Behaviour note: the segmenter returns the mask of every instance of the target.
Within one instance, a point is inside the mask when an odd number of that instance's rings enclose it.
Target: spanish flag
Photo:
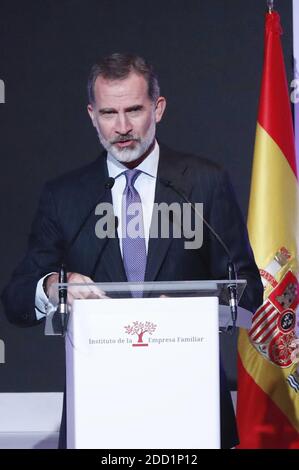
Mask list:
[[[264,60],[255,144],[248,221],[249,236],[264,285],[264,302],[254,314],[251,330],[240,330],[238,349],[238,384],[237,417],[240,441],[239,448],[299,448],[299,375],[290,357],[292,349],[289,344],[295,339],[296,323],[296,311],[298,304],[298,290],[297,275],[298,271],[296,239],[298,232],[298,189],[292,117],[280,36],[282,32],[278,12],[272,11],[266,14]]]

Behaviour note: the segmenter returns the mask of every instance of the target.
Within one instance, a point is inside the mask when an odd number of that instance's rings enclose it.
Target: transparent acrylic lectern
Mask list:
[[[187,449],[220,448],[219,365],[219,327],[228,327],[230,320],[227,285],[232,281],[210,281],[80,284],[57,284],[51,296],[53,311],[46,318],[45,335],[65,335],[66,361],[67,426],[67,448],[128,449]],[[57,313],[54,308],[58,298],[58,289],[66,289],[73,300],[67,315]],[[238,300],[244,291],[246,280],[234,281]],[[249,312],[241,310],[244,325],[249,321]]]

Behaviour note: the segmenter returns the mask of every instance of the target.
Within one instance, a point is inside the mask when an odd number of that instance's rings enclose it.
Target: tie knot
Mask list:
[[[136,169],[132,169],[130,170],[126,170],[124,173],[124,174],[126,178],[126,186],[128,187],[133,187],[137,178],[141,173],[141,170]]]

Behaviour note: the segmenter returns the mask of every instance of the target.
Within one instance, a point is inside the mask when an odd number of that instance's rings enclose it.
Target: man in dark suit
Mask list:
[[[17,324],[30,325],[42,320],[52,307],[48,298],[52,285],[57,282],[60,265],[64,261],[68,268],[68,282],[79,282],[163,281],[218,279],[227,279],[227,253],[205,224],[203,228],[203,245],[196,249],[187,249],[184,237],[151,237],[152,231],[151,223],[155,204],[160,203],[183,205],[182,197],[172,188],[177,187],[194,203],[203,203],[204,217],[228,247],[239,277],[247,280],[247,288],[242,300],[242,305],[253,312],[262,302],[262,285],[249,243],[246,228],[226,173],[217,165],[203,158],[175,152],[158,143],[155,138],[156,125],[162,118],[166,104],[165,98],[160,95],[158,82],[151,67],[140,57],[120,54],[113,54],[94,66],[91,72],[88,85],[89,99],[88,112],[105,151],[95,162],[46,184],[32,228],[27,254],[13,275],[11,282],[4,291],[3,298],[9,320]],[[225,378],[221,367],[221,435],[222,447],[233,447],[237,442],[237,435],[230,397],[225,385]],[[116,229],[117,236],[101,238],[96,233],[95,226],[99,217],[95,215],[95,206],[109,202],[118,221]],[[123,235],[129,221],[128,201],[140,203],[142,235],[134,242]],[[77,292],[73,295],[84,297],[87,291]],[[103,295],[94,288],[93,295]],[[109,177],[113,179],[113,185],[107,183]]]

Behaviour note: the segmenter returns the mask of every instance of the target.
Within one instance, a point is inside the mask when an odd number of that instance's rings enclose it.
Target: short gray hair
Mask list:
[[[87,88],[89,103],[93,104],[95,101],[94,86],[97,78],[101,75],[104,79],[113,80],[121,80],[127,78],[131,72],[133,72],[144,77],[148,85],[148,97],[155,103],[160,95],[160,89],[157,77],[154,72],[153,67],[149,64],[141,57],[133,54],[114,53],[105,57],[92,66],[89,76]]]

